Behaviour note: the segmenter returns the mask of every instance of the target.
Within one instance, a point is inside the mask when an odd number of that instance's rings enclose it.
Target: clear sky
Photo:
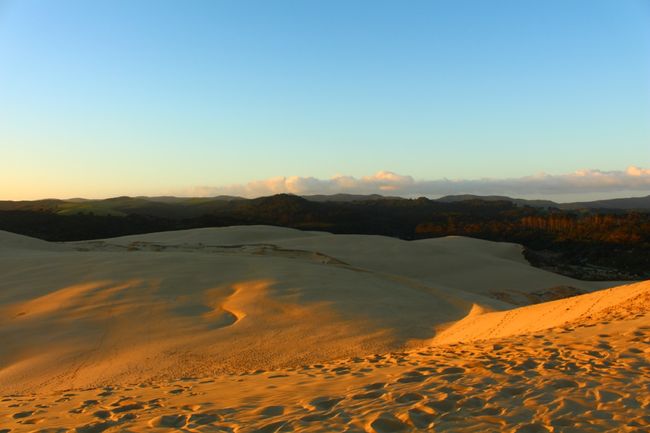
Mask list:
[[[437,180],[515,179],[543,173],[559,177],[582,169],[623,172],[629,167],[650,169],[650,0],[440,1],[265,1],[0,0],[0,199],[192,193],[281,176],[324,179],[341,174],[359,179],[385,170],[420,181]],[[629,191],[650,193],[650,179],[646,185]]]

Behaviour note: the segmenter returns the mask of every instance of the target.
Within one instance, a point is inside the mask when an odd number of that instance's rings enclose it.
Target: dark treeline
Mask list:
[[[547,248],[559,242],[604,243],[614,245],[647,245],[650,240],[650,218],[648,214],[630,213],[614,215],[592,214],[583,215],[562,212],[537,215],[522,216],[484,221],[475,221],[465,215],[448,217],[447,221],[418,224],[415,230],[418,235],[432,236],[457,235],[479,237],[496,240],[516,239],[532,247]]]
[[[577,211],[521,206],[508,201],[469,200],[457,202],[442,202],[423,198],[411,200],[389,199],[346,202],[314,202],[295,196],[282,194],[253,200],[238,199],[195,203],[181,202],[150,205],[145,199],[134,203],[122,198],[121,205],[102,215],[91,210],[62,214],[53,205],[0,211],[0,229],[52,241],[66,241],[94,239],[149,232],[235,225],[266,224],[309,230],[321,230],[337,233],[374,234],[391,236],[409,240],[452,235],[468,236],[490,240],[522,243],[526,248],[526,257],[535,265],[576,277],[590,279],[637,279],[650,278],[650,213],[599,210]]]

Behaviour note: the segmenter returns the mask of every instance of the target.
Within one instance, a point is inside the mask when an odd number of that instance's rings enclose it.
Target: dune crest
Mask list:
[[[575,323],[581,324],[604,321],[619,314],[630,315],[632,310],[637,314],[650,310],[650,280],[638,283],[600,290],[596,292],[554,301],[497,312],[488,312],[484,314],[471,314],[455,323],[434,337],[432,344],[445,344],[506,337],[514,335],[528,334]]]

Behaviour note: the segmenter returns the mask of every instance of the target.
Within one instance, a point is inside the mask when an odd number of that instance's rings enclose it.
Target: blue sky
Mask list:
[[[360,179],[385,170],[420,181],[436,180],[519,179],[543,172],[556,177],[586,169],[625,173],[628,166],[650,168],[650,1],[364,1],[74,1],[0,1],[0,199],[52,197],[181,194],[278,177],[329,179],[340,174]],[[650,181],[645,185],[601,191],[605,195],[650,193]],[[544,190],[517,191],[519,196],[543,194]]]

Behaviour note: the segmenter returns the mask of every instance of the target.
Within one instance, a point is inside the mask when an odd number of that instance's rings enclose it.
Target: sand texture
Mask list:
[[[0,432],[253,432],[332,431],[387,432],[410,431],[491,432],[647,432],[650,427],[650,281],[631,284],[578,281],[528,266],[518,245],[455,237],[409,242],[383,237],[305,232],[275,227],[253,226],[157,233],[94,241],[53,244],[0,231]]]

